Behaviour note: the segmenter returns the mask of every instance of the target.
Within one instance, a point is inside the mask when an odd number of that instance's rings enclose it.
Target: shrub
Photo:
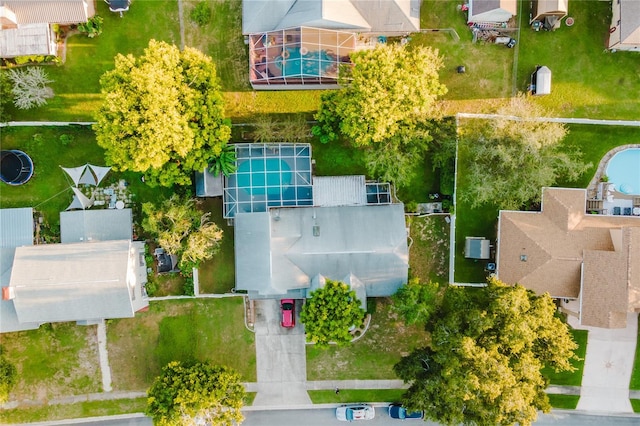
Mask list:
[[[196,6],[190,13],[190,19],[199,26],[205,26],[210,22],[211,18],[211,9],[206,1],[200,1]]]
[[[78,24],[77,28],[80,33],[86,34],[89,38],[93,38],[100,35],[102,32],[103,18],[98,15],[96,15],[91,18],[85,23]]]
[[[74,135],[62,134],[59,138],[60,141],[63,146],[66,146],[70,144],[74,141]]]
[[[25,69],[10,70],[8,76],[9,80],[14,84],[12,90],[14,105],[20,109],[30,109],[34,107],[45,105],[48,99],[53,97],[53,90],[47,84],[53,82],[48,77],[47,73],[41,67],[30,67]]]
[[[0,404],[8,401],[9,394],[16,382],[17,376],[17,371],[15,366],[7,360],[4,356],[0,355]]]

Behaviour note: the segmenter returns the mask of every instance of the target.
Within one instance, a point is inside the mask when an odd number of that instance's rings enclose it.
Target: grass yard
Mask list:
[[[581,396],[577,395],[550,394],[548,396],[550,404],[553,408],[564,409],[572,409],[572,410],[576,409],[580,397]]]
[[[633,390],[640,390],[640,344],[636,344],[636,349],[634,361],[634,365],[630,382],[629,388]],[[638,342],[640,342],[640,327],[639,327],[638,338]],[[638,400],[638,406],[640,409],[640,400]],[[639,324],[640,326],[640,317],[639,319]]]
[[[190,17],[193,10],[202,0],[187,0],[183,2],[184,9],[185,39],[185,46],[193,47],[212,57],[217,67],[217,71],[224,91],[245,91],[250,90],[248,69],[248,47],[244,43],[244,37],[242,33],[242,0],[204,0],[208,5],[211,11],[211,19],[209,23],[201,27],[196,24]]]
[[[399,401],[404,393],[404,389],[340,389],[340,393],[336,394],[334,390],[312,390],[308,391],[309,396],[314,404],[356,403],[361,402],[392,402]]]
[[[640,399],[630,399],[631,404],[634,412],[636,413],[640,413]]]
[[[396,379],[395,374],[392,369],[394,364],[417,347],[426,344],[427,335],[420,326],[405,326],[401,318],[390,312],[391,301],[387,298],[368,299],[368,303],[376,306],[369,329],[361,339],[351,344],[342,347],[332,346],[325,348],[319,348],[314,345],[307,345],[307,380],[383,379]]]
[[[59,166],[74,167],[90,163],[97,165],[105,165],[103,149],[97,145],[93,131],[87,126],[69,126],[65,127],[14,127],[2,128],[0,132],[0,143],[4,149],[21,149],[31,157],[34,163],[34,176],[24,185],[14,187],[6,185],[2,187],[2,208],[30,206],[44,214],[46,227],[50,227],[52,233],[59,236],[59,215],[72,201],[71,181]],[[129,184],[129,189],[133,195],[135,202],[133,208],[134,222],[138,221],[140,216],[140,202],[156,200],[160,197],[168,197],[173,189],[157,187],[153,189],[140,181],[140,174],[129,172],[122,173],[111,171],[105,178],[103,187],[124,178]]]
[[[223,237],[219,252],[211,259],[202,263],[199,269],[199,286],[201,294],[221,294],[230,292],[235,286],[235,263],[234,240],[234,228],[228,225],[226,219],[223,218],[223,202],[220,197],[204,199],[203,203],[199,205],[200,209],[206,212],[211,212],[210,219],[218,225],[223,231]]]
[[[431,281],[442,283],[448,282],[449,264],[449,236],[450,226],[445,220],[445,216],[430,216],[426,217],[409,217],[408,221],[410,228],[410,235],[412,242],[409,253],[410,265],[410,275],[419,277],[421,282],[425,283]]]
[[[421,9],[421,27],[427,29],[441,29],[450,28],[454,29],[461,39],[457,40],[449,32],[429,32],[412,35],[411,44],[429,45],[438,49],[444,58],[444,67],[440,72],[440,78],[450,91],[442,98],[446,100],[466,100],[490,98],[504,98],[512,95],[514,49],[509,49],[504,46],[482,42],[472,43],[472,33],[466,24],[466,14],[458,9],[461,3],[456,0],[439,0],[435,1],[423,1]],[[456,68],[464,64],[467,73],[459,74]]]
[[[528,28],[527,20],[523,19],[520,40],[517,83],[520,91],[525,91],[536,65],[548,65],[552,72],[552,91],[550,95],[537,98],[539,102],[555,112],[556,116],[566,116],[613,119],[637,119],[640,108],[640,79],[638,79],[638,63],[640,56],[637,52],[620,52],[612,53],[605,50],[611,19],[611,2],[591,1],[577,1],[570,4],[569,15],[575,19],[575,24],[569,28],[563,24],[560,29],[553,32],[536,32]],[[523,17],[528,15],[529,2],[524,2],[523,7]]]
[[[231,298],[152,302],[148,312],[138,313],[135,318],[108,321],[108,346],[114,390],[130,390],[143,391],[147,389],[166,363],[173,360],[185,361],[194,360],[211,362],[229,366],[241,373],[244,381],[256,381],[256,367],[254,335],[244,327],[244,303],[241,297]]]
[[[586,352],[588,335],[588,331],[584,330],[578,330],[570,329],[574,341],[579,345],[575,353],[580,359],[572,361],[572,366],[577,369],[573,372],[562,372],[556,373],[552,368],[546,367],[542,370],[542,374],[549,379],[551,384],[555,385],[576,386],[580,386],[582,380],[584,365],[584,361]]]
[[[103,32],[100,36],[91,39],[83,35],[75,35],[67,38],[66,62],[62,65],[47,67],[50,78],[55,82],[50,84],[56,95],[46,106],[25,111],[15,110],[11,112],[15,121],[93,121],[93,114],[97,109],[101,100],[99,81],[100,76],[106,71],[113,68],[114,58],[118,53],[140,55],[151,39],[160,40],[179,45],[180,41],[177,2],[168,0],[137,0],[122,19],[119,14],[110,12],[106,3],[102,1],[96,1],[97,14],[104,18]]]
[[[6,410],[0,410],[0,422],[4,423],[27,423],[101,416],[106,416],[123,414],[144,412],[147,403],[146,398],[136,398],[134,399],[126,399],[99,401],[92,401],[70,404],[48,405],[39,407],[21,408]]]
[[[34,174],[30,181],[24,185],[14,187],[6,185],[2,186],[2,208],[31,206],[43,212],[47,223],[54,227],[59,226],[59,212],[64,210],[72,201],[71,181],[59,166],[72,167],[83,165],[89,162],[98,165],[104,165],[104,151],[95,143],[95,136],[91,129],[85,126],[72,126],[68,127],[22,127],[2,128],[0,132],[0,143],[4,149],[20,149],[26,152],[32,159],[34,163]],[[63,135],[70,137],[74,140],[65,145]]]
[[[99,369],[97,333],[95,326],[78,326],[74,323],[43,324],[39,329],[34,330],[2,334],[2,345],[6,358],[16,366],[18,373],[18,380],[10,395],[11,400],[29,400],[44,401],[58,397],[97,392],[102,391],[102,377]]]

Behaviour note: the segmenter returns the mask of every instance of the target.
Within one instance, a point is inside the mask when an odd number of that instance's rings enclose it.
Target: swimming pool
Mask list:
[[[309,205],[313,203],[312,191],[311,148],[309,144],[298,144],[275,143],[271,144],[234,144],[236,155],[237,171],[224,179],[224,217],[231,218],[239,212],[265,212],[271,207],[283,207]]]
[[[275,60],[275,65],[282,70],[282,76],[288,77],[304,75],[318,77],[326,75],[335,65],[337,58],[331,55],[325,50],[315,51],[308,51],[303,55],[298,47],[294,48],[286,48],[286,59],[279,55]]]
[[[629,148],[615,154],[609,161],[607,167],[606,172],[609,182],[614,184],[616,190],[625,194],[636,195],[640,195],[640,148]]]

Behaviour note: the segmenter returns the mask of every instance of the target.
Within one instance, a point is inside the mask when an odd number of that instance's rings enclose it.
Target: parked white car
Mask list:
[[[341,406],[336,409],[336,418],[340,421],[347,421],[372,420],[375,416],[375,412],[374,407],[368,404],[350,404]]]

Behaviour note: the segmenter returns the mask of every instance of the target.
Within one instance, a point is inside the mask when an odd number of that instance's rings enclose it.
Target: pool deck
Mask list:
[[[622,216],[626,209],[631,209],[632,215],[636,216],[640,216],[640,195],[629,194],[625,194],[615,190],[609,182],[603,182],[602,179],[606,174],[606,169],[611,158],[617,153],[630,148],[640,148],[640,144],[630,144],[617,147],[606,153],[601,160],[594,176],[587,187],[587,204],[586,208],[587,212],[592,211],[596,211],[600,214],[614,215],[618,208]]]

